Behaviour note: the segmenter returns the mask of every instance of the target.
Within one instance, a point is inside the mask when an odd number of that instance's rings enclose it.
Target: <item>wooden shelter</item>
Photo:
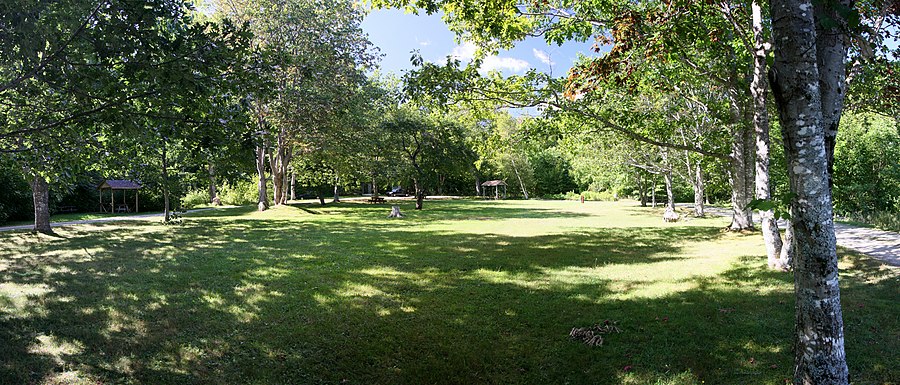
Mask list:
[[[499,187],[502,186],[504,191],[502,196],[504,200],[507,196],[507,185],[504,181],[500,180],[490,180],[492,181],[487,181],[481,184],[481,187],[486,187],[482,189],[482,196],[484,196],[484,193],[487,187],[494,187],[495,192],[494,199],[500,199],[499,191]]]
[[[138,190],[142,188],[141,184],[135,181],[127,180],[105,180],[97,187],[100,192],[100,212],[108,213],[135,212],[139,212],[139,205]],[[128,190],[134,190],[134,209],[133,211],[126,201],[126,194]],[[122,190],[122,198],[120,202],[116,204],[115,195],[116,190]],[[104,202],[103,198],[104,194],[104,190],[109,190],[110,202]]]

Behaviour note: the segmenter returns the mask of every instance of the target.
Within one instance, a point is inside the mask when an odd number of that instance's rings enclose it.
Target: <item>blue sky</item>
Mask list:
[[[453,56],[465,63],[472,58],[476,48],[470,43],[456,42],[454,33],[449,30],[439,15],[424,15],[406,14],[403,10],[389,9],[379,9],[371,12],[362,23],[362,29],[369,34],[370,41],[381,50],[383,56],[380,63],[382,72],[399,74],[413,67],[410,63],[411,51],[418,49],[425,60],[435,62],[444,62],[447,56]],[[522,74],[531,67],[558,77],[565,76],[579,53],[589,56],[594,54],[590,49],[593,42],[569,42],[561,46],[549,45],[540,38],[531,38],[517,43],[514,48],[486,58],[482,66],[483,71],[498,70],[505,75]]]

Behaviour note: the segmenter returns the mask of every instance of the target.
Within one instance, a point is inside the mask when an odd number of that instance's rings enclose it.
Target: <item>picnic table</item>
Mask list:
[[[78,208],[75,206],[62,206],[58,208],[58,212],[61,213],[74,213],[78,211]]]
[[[383,203],[387,201],[383,198],[374,196],[367,200],[367,202],[372,203]]]

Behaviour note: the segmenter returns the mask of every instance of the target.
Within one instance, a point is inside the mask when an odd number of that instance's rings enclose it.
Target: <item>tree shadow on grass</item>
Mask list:
[[[2,251],[0,326],[0,383],[42,383],[74,376],[99,382],[160,384],[177,383],[349,383],[353,384],[442,383],[531,383],[640,384],[660,381],[757,384],[780,383],[791,376],[793,309],[790,275],[764,270],[761,258],[747,258],[714,277],[689,276],[662,295],[642,296],[621,285],[623,280],[650,286],[661,279],[641,279],[682,261],[680,244],[718,236],[718,229],[684,228],[593,229],[548,236],[519,237],[383,228],[360,228],[357,223],[197,218],[175,231],[149,230],[142,226],[77,228],[66,239],[23,245],[13,255]],[[858,256],[859,272],[842,277],[845,307],[866,304],[845,312],[850,367],[860,383],[890,382],[897,377],[897,337],[897,319],[889,319],[898,287],[896,276],[870,267]],[[590,347],[567,338],[570,328],[616,320],[624,332],[607,336],[604,346]],[[607,277],[608,269],[633,269],[633,275]],[[881,342],[877,355],[865,355],[869,342]]]

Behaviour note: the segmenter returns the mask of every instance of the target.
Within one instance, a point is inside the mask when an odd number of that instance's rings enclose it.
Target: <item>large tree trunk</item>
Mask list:
[[[265,144],[264,142],[256,147],[256,165],[258,176],[258,206],[257,204],[258,211],[263,211],[268,208],[267,183],[265,173],[265,167],[266,153]]]
[[[693,181],[692,185],[694,194],[694,214],[698,217],[705,217],[705,204],[704,200],[705,194],[705,183],[702,164],[698,161],[694,170]]]
[[[646,189],[646,185],[643,176],[639,170],[637,173],[637,182],[641,207],[646,207],[648,199]]]
[[[33,194],[34,214],[34,227],[32,231],[47,234],[53,234],[50,222],[49,186],[47,180],[43,176],[34,173],[31,185]]]
[[[816,57],[819,74],[819,87],[821,95],[823,125],[824,131],[824,142],[826,153],[829,191],[833,186],[834,153],[839,124],[843,110],[847,76],[845,61],[847,57],[848,37],[844,31],[846,24],[836,4],[825,3],[816,6],[814,14],[816,29]],[[851,10],[852,2],[848,0],[837,0],[833,2],[838,4]]]
[[[480,176],[476,168],[472,166],[472,172],[475,179],[475,186],[476,194],[477,196],[481,196],[483,192],[482,191],[481,181]]]
[[[415,208],[417,210],[422,210],[423,207],[424,191],[423,187],[420,184],[419,178],[414,178],[413,181],[414,181],[415,197],[416,201]]]
[[[372,180],[372,197],[374,198],[379,198],[375,175],[373,173]]]
[[[793,197],[791,207],[795,252],[794,271],[796,302],[796,328],[794,384],[848,384],[848,373],[845,351],[831,195],[829,187],[828,154],[826,147],[826,123],[823,111],[831,106],[823,106],[821,80],[830,78],[828,71],[821,79],[817,63],[817,37],[812,0],[772,0],[773,35],[776,43],[772,86],[780,118],[786,150],[789,158],[788,171]]]
[[[217,201],[218,194],[217,193],[216,178],[215,169],[213,163],[209,161],[208,166],[209,189],[210,199],[210,203],[215,204]]]
[[[333,198],[333,202],[336,203],[340,202],[339,187],[339,177],[335,174],[334,183]]]
[[[290,174],[290,199],[293,201],[297,200],[296,199],[296,179],[295,172],[292,171]]]
[[[671,171],[667,171],[663,173],[663,175],[665,184],[667,200],[666,205],[666,212],[675,212],[674,192],[673,185],[673,179]]]
[[[326,206],[325,197],[324,199],[325,194],[321,191],[323,191],[322,186],[318,186],[316,189],[317,198],[318,198],[320,205],[324,206],[325,204]]]
[[[164,139],[163,141],[161,154],[162,174],[163,183],[162,183],[164,202],[164,222],[168,223],[171,219],[170,194],[168,172],[168,168],[167,147]],[[115,207],[112,208],[115,210]]]
[[[281,161],[283,160],[283,149],[277,143],[276,146],[269,154],[269,159],[270,167],[273,183],[273,199],[272,204],[276,206],[281,204],[284,196],[284,187],[283,183],[284,177]]]
[[[756,138],[755,175],[755,194],[757,200],[772,200],[770,177],[770,128],[767,107],[767,97],[768,85],[766,79],[766,61],[767,51],[763,34],[762,13],[761,7],[757,1],[753,1],[752,5],[753,33],[755,45],[753,55],[754,60],[753,75],[750,90],[753,101],[753,121]],[[767,263],[769,268],[783,270],[787,268],[780,259],[781,249],[783,245],[778,226],[773,209],[759,211],[763,236],[767,254]]]
[[[747,155],[749,143],[752,138],[752,133],[748,126],[739,121],[733,129],[733,133],[730,178],[732,193],[731,199],[733,215],[732,222],[729,228],[734,231],[753,229],[752,212],[748,207],[751,200],[751,190],[748,183],[749,175],[751,175],[752,169]]]

